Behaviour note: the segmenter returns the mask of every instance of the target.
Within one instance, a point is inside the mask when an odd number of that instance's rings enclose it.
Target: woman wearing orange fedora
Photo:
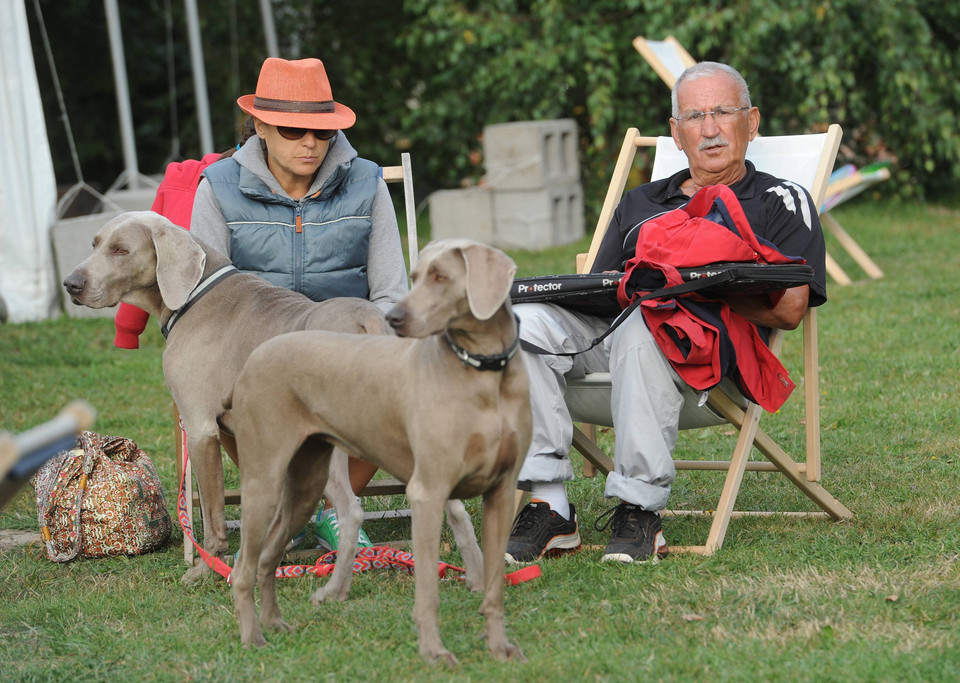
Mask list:
[[[192,234],[229,256],[235,266],[318,301],[339,296],[366,297],[386,311],[407,292],[407,280],[397,222],[392,202],[376,163],[360,158],[342,131],[356,123],[353,110],[335,101],[323,63],[318,59],[286,60],[268,57],[262,65],[255,94],[239,97],[238,106],[252,117],[256,132],[231,156],[206,167],[197,191],[191,218]],[[333,509],[325,509],[316,517],[319,544],[332,550],[338,546],[338,527]],[[350,458],[350,474],[355,493],[361,491],[377,469],[364,461]],[[371,545],[365,534],[361,531],[360,545]]]

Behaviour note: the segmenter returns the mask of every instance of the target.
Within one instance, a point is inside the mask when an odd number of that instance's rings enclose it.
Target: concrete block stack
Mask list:
[[[536,250],[577,241],[584,235],[583,192],[580,182],[577,128],[572,119],[497,124],[485,127],[483,139],[486,184],[478,188],[445,191],[432,195],[430,206],[434,240],[449,237],[468,237],[500,247]]]

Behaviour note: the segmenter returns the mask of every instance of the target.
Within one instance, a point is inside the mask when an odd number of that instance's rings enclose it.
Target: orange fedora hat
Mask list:
[[[238,98],[237,103],[243,111],[271,125],[318,129],[345,129],[354,125],[357,116],[351,109],[333,100],[332,91],[323,63],[318,59],[287,60],[271,57],[265,60],[261,68],[255,93]]]

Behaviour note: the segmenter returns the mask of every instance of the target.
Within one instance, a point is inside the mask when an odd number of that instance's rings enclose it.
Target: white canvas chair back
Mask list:
[[[381,167],[381,176],[387,184],[402,183],[407,231],[407,254],[410,273],[416,266],[419,248],[416,218],[416,208],[413,184],[412,161],[409,153],[401,153],[401,165]],[[360,496],[383,495],[397,495],[405,493],[405,484],[394,479],[377,479],[370,482]],[[192,528],[198,528],[193,523],[193,513],[195,501],[191,467],[189,461],[183,473],[187,512],[186,516]],[[177,418],[177,426],[175,430],[176,454],[178,466],[178,474],[183,461],[182,450],[182,433]],[[194,566],[194,546],[185,535],[184,542],[184,560],[188,566]],[[230,505],[241,504],[239,489],[230,489],[225,491],[225,504]],[[228,520],[228,527],[239,525],[239,520]]]
[[[697,62],[671,34],[661,41],[648,39],[638,35],[633,42],[634,47],[647,61],[668,87],[672,88],[676,80],[685,69]]]
[[[766,137],[756,137],[748,146],[747,157],[760,170],[780,178],[797,183],[812,193],[817,179],[828,134],[822,134]],[[688,167],[686,155],[679,150],[671,137],[662,136],[657,138],[655,157],[650,180],[662,179]],[[821,181],[818,188],[821,198],[813,197],[816,206],[822,204],[826,184]]]
[[[740,431],[732,458],[728,462],[674,461],[678,469],[727,470],[727,476],[706,545],[671,549],[711,555],[722,545],[744,471],[781,471],[833,519],[846,519],[853,515],[819,484],[820,469],[819,383],[815,308],[810,308],[804,318],[804,390],[806,433],[806,461],[797,463],[758,426],[762,409],[744,398],[727,379],[710,393],[704,410],[700,393],[690,389],[685,393],[680,422],[681,430],[731,422]],[[761,170],[802,186],[810,192],[815,207],[821,205],[841,137],[840,127],[833,123],[825,134],[758,137],[748,147],[747,157]],[[580,379],[568,379],[565,399],[573,421],[584,424],[584,429],[574,428],[574,447],[586,457],[585,471],[589,473],[595,467],[606,474],[613,469],[613,461],[595,444],[593,425],[613,426],[610,404],[611,388],[609,373],[591,373]],[[687,167],[687,159],[670,137],[642,137],[636,128],[627,131],[589,253],[578,259],[578,272],[589,271],[615,208],[621,196],[638,146],[657,146],[651,178],[663,178]],[[770,336],[770,348],[779,355],[784,331],[775,330]],[[748,462],[753,447],[757,447],[770,462]]]

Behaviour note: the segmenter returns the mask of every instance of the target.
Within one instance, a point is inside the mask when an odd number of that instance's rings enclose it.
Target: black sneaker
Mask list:
[[[612,526],[611,538],[601,558],[601,562],[613,561],[624,563],[656,561],[668,554],[667,545],[663,535],[661,519],[659,513],[645,510],[633,504],[622,503],[600,515],[594,527],[599,531],[603,531],[608,525]],[[602,526],[598,526],[603,518],[613,513]]]
[[[551,509],[548,503],[541,501],[533,501],[521,509],[515,520],[505,553],[506,564],[514,564],[532,562],[548,554],[557,554],[578,549],[581,543],[577,525],[575,507],[570,505],[570,520],[565,519]]]

